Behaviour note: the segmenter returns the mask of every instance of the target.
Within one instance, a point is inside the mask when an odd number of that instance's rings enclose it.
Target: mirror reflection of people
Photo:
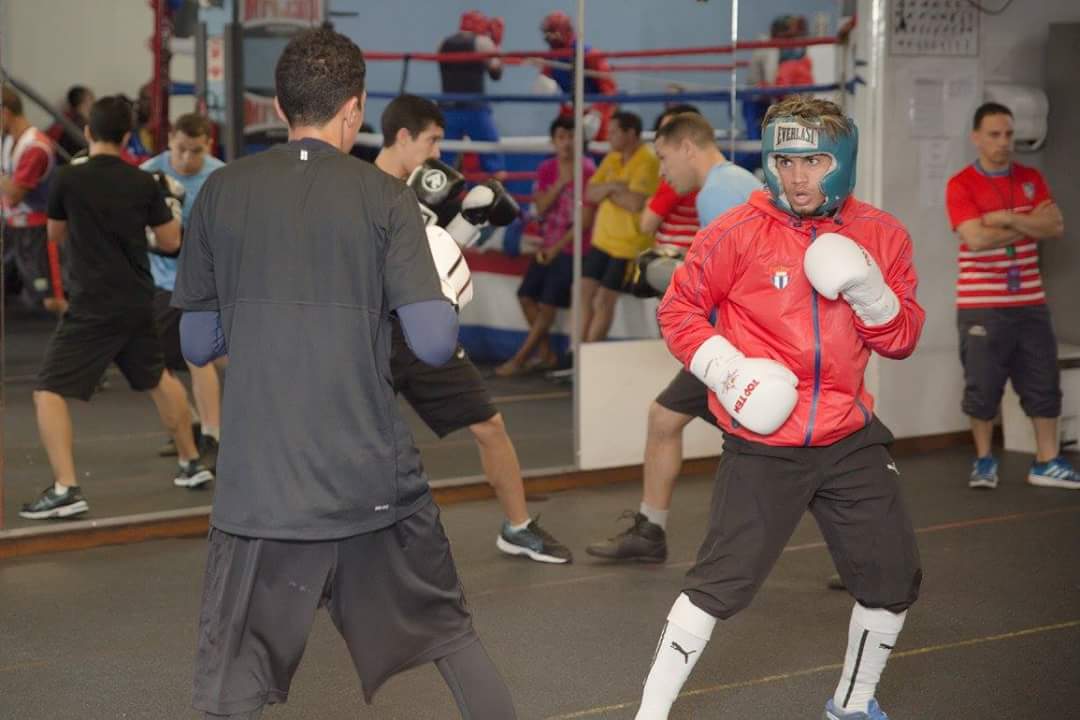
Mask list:
[[[87,87],[80,85],[73,85],[65,95],[66,105],[62,113],[80,130],[80,138],[73,138],[69,135],[65,126],[58,122],[49,127],[46,134],[71,157],[86,148],[81,133],[86,124],[90,108],[96,100],[95,94]]]
[[[897,218],[853,198],[858,135],[854,124],[833,102],[795,96],[772,107],[764,120],[762,156],[768,191],[755,191],[748,202],[720,216],[695,241],[659,307],[658,318],[669,349],[709,390],[709,407],[725,435],[709,524],[698,557],[667,617],[645,685],[636,720],[663,720],[721,620],[729,619],[752,602],[807,509],[814,515],[848,591],[856,598],[848,627],[847,648],[838,686],[825,703],[825,720],[887,720],[875,697],[878,683],[921,585],[922,572],[915,535],[900,489],[900,470],[888,451],[893,435],[873,413],[873,399],[865,388],[864,374],[871,352],[899,360],[913,353],[926,318],[914,295],[917,283],[911,238]]]
[[[682,466],[683,430],[696,417],[712,425],[718,426],[708,402],[709,390],[703,382],[689,371],[682,368],[649,407],[643,469],[642,499],[638,511],[623,513],[634,520],[629,528],[607,540],[589,545],[586,550],[589,555],[618,561],[663,562],[667,559],[667,523],[674,487]],[[657,132],[655,146],[664,180],[675,197],[693,196],[695,217],[706,227],[732,208],[742,205],[761,184],[751,173],[729,161],[716,144],[714,128],[696,111],[670,115]],[[668,256],[659,256],[652,262],[664,262]],[[656,288],[661,295],[668,288]]]
[[[477,10],[469,10],[461,15],[458,31],[443,39],[438,49],[440,55],[458,53],[494,53],[499,51],[504,31],[504,23],[501,17],[490,17]],[[445,138],[456,140],[467,138],[472,141],[497,142],[499,138],[491,103],[480,100],[457,100],[440,103],[446,123]],[[441,61],[439,65],[442,93],[483,95],[486,91],[485,77],[497,82],[502,77],[503,67],[500,57],[491,57],[484,61],[467,63]],[[485,173],[496,174],[505,172],[505,160],[500,153],[480,153],[478,159]],[[447,164],[454,165],[457,158],[456,153],[447,153],[443,159]]]
[[[511,694],[477,636],[428,480],[390,384],[390,314],[399,313],[420,355],[437,364],[452,356],[457,334],[457,314],[443,288],[415,196],[404,185],[348,153],[363,120],[366,68],[361,50],[346,37],[326,28],[297,33],[282,52],[275,69],[276,109],[289,128],[289,141],[221,167],[204,183],[192,211],[172,300],[183,312],[181,336],[184,356],[199,365],[228,354],[229,370],[219,463],[223,480],[215,490],[196,657],[193,705],[208,718],[257,718],[267,704],[285,703],[318,609],[325,607],[349,650],[367,702],[387,679],[410,668],[433,662],[444,677],[463,718],[515,718]]]
[[[14,266],[22,286],[21,301],[26,308],[35,312],[60,309],[55,304],[64,302],[59,250],[47,242],[47,206],[50,188],[56,173],[57,161],[55,149],[47,135],[32,125],[25,115],[21,96],[6,84],[0,90],[3,94],[0,146],[0,220],[7,230],[3,261]]]
[[[557,369],[560,359],[550,344],[550,332],[559,310],[570,308],[573,282],[573,242],[574,232],[573,177],[575,132],[573,119],[560,115],[550,124],[549,133],[555,152],[554,157],[545,159],[538,167],[533,196],[534,211],[540,218],[541,241],[518,289],[518,300],[529,326],[527,337],[514,355],[496,369],[496,376],[507,377],[534,370],[540,371]],[[582,211],[583,252],[588,250],[595,207],[585,204]],[[582,169],[583,185],[587,184],[597,168],[592,160],[585,156]],[[539,357],[533,363],[534,353]]]
[[[394,322],[391,370],[395,390],[403,396],[428,427],[440,438],[467,427],[477,444],[486,478],[494,489],[506,518],[496,539],[496,546],[504,553],[524,556],[537,561],[558,564],[572,562],[572,553],[529,515],[519,459],[503,420],[479,371],[460,347],[447,364],[435,367],[419,360],[406,342],[398,324]],[[436,161],[439,156],[445,121],[439,107],[427,99],[403,94],[389,103],[382,115],[383,148],[376,160],[378,169],[400,180],[406,180],[426,162]],[[449,213],[426,197],[424,188],[419,187],[419,200],[437,217],[446,217]],[[464,186],[464,179],[451,168],[443,166],[438,169],[446,183],[459,182]]]
[[[576,51],[576,32],[572,20],[564,11],[552,11],[542,19],[540,30],[545,42],[551,50],[571,50],[571,55],[543,64],[543,76],[553,81],[557,90],[572,97],[574,93],[574,68]],[[614,95],[619,91],[607,58],[587,44],[584,47],[585,95]],[[584,112],[585,140],[608,140],[610,121],[617,108],[616,103],[592,101],[586,106]],[[569,117],[574,116],[572,103],[563,103],[560,113]]]
[[[85,134],[90,147],[87,161],[62,167],[50,191],[48,205],[48,231],[51,241],[69,246],[71,287],[69,305],[47,347],[33,395],[39,431],[55,480],[37,499],[24,505],[19,516],[34,520],[69,517],[87,512],[90,506],[78,482],[73,455],[73,432],[68,399],[89,401],[108,365],[115,363],[134,391],[147,392],[178,449],[178,466],[172,482],[177,487],[196,489],[213,480],[213,473],[201,463],[193,436],[184,387],[166,368],[153,314],[154,288],[147,255],[147,226],[151,229],[159,249],[175,253],[180,247],[180,222],[166,202],[164,192],[151,175],[128,165],[119,156],[132,128],[129,108],[121,98],[106,96],[93,104]]]
[[[618,112],[613,116],[609,134],[611,149],[585,188],[585,201],[597,205],[591,248],[583,259],[580,294],[584,343],[607,339],[620,293],[626,293],[635,258],[652,244],[652,237],[641,230],[640,215],[648,198],[655,193],[659,184],[659,163],[652,149],[641,140],[642,124],[639,116],[629,112]]]
[[[155,287],[154,305],[156,321],[161,334],[166,365],[173,372],[184,371],[191,374],[193,402],[198,413],[200,436],[197,440],[201,455],[209,462],[216,458],[220,435],[220,403],[221,387],[217,369],[213,364],[200,367],[186,361],[181,352],[179,329],[181,312],[170,305],[176,277],[177,259],[172,256],[151,251],[149,259]],[[212,125],[206,117],[192,113],[180,116],[170,130],[167,149],[139,166],[147,172],[163,174],[178,183],[183,191],[182,204],[182,225],[187,227],[197,195],[212,172],[225,165],[212,155]],[[170,441],[158,453],[164,456],[176,456],[176,444]]]

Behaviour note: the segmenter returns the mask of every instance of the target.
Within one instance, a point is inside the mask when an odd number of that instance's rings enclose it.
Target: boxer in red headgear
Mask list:
[[[504,30],[504,23],[501,17],[489,17],[477,10],[468,10],[461,15],[458,32],[445,38],[439,46],[438,54],[498,52]],[[480,99],[445,101],[440,103],[446,122],[445,139],[461,139],[466,137],[475,141],[499,141],[490,104]],[[457,62],[441,61],[439,64],[443,94],[483,95],[485,91],[485,74],[493,80],[500,80],[502,73],[502,60],[496,56],[486,60],[471,62]],[[479,156],[483,171],[494,174],[505,171],[505,161],[501,154],[486,153]],[[457,154],[447,153],[441,158],[452,166]]]
[[[606,59],[585,45],[585,94],[615,95],[618,89]],[[570,17],[562,11],[553,11],[543,18],[540,28],[546,42],[552,50],[575,48],[575,31]],[[609,120],[618,107],[613,103],[594,103],[586,107],[585,128],[586,136],[592,139],[606,139]],[[558,66],[546,65],[543,73],[552,79],[564,93],[570,94],[574,93],[573,58],[572,53],[567,59],[557,59]],[[562,106],[561,114],[572,115],[573,107],[570,102]]]

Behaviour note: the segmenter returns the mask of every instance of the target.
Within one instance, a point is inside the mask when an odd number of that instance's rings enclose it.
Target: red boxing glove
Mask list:
[[[487,34],[496,45],[500,47],[504,35],[505,25],[503,18],[499,17],[491,17],[488,22],[488,30]]]

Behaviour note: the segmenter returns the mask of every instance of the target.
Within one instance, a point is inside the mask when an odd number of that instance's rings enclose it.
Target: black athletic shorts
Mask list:
[[[726,435],[717,474],[708,529],[684,589],[694,604],[714,616],[725,620],[748,605],[768,575],[807,508],[818,523],[836,567],[848,591],[865,607],[901,612],[917,600],[922,574],[915,534],[900,490],[900,473],[887,448],[894,438],[876,417],[867,427],[827,447],[775,447]]]
[[[965,384],[962,403],[963,412],[970,417],[983,420],[992,420],[997,416],[1006,381],[1011,380],[1026,415],[1030,417],[1056,418],[1061,414],[1062,396],[1057,355],[1058,350],[1049,310],[1045,305],[1027,307],[979,309],[963,309],[958,311],[959,346]]]
[[[455,431],[492,418],[498,413],[480,373],[460,347],[446,365],[435,367],[422,362],[408,346],[399,322],[393,321],[391,366],[394,389],[404,397],[430,429],[441,438]]]
[[[616,258],[595,247],[591,247],[584,256],[582,262],[582,276],[600,282],[601,286],[614,291],[626,291],[630,283],[635,266],[635,261]]]
[[[346,643],[368,704],[379,687],[394,674],[448,656],[477,640],[436,503],[430,502],[412,515],[387,528],[339,540],[309,542],[240,537],[215,529],[210,531],[196,653],[193,704],[199,711],[222,715],[251,712],[266,704],[285,703],[292,678],[303,654],[317,609],[324,606]]]
[[[190,370],[182,354],[179,329],[182,310],[170,306],[172,296],[172,292],[155,287],[154,306],[154,315],[163,351],[165,364],[168,369],[175,371],[185,371]]]
[[[708,395],[709,391],[702,381],[686,370],[682,368],[669,384],[656,398],[656,402],[663,407],[674,412],[702,419],[716,427],[720,427],[708,405]]]
[[[539,303],[559,308],[569,308],[571,303],[571,292],[573,280],[573,256],[565,253],[561,253],[545,265],[534,260],[528,267],[517,292],[518,296],[533,299]]]
[[[49,391],[68,398],[89,400],[110,363],[115,362],[133,390],[146,391],[155,389],[160,382],[164,367],[161,345],[149,302],[146,308],[133,308],[124,313],[110,316],[88,314],[74,306],[63,316],[47,347],[44,360],[37,379],[37,389]]]

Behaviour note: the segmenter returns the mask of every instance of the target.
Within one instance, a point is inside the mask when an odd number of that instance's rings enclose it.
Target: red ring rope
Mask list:
[[[778,39],[755,41],[740,41],[734,45],[657,49],[612,51],[592,50],[592,56],[606,58],[641,58],[720,54],[728,54],[739,51],[774,48],[795,48],[843,43],[840,38],[832,36],[796,39]],[[499,58],[508,63],[519,63],[528,58],[559,59],[569,58],[573,52],[568,48],[552,51],[527,52],[453,53],[410,53],[370,51],[364,53],[365,59],[371,61],[401,61],[406,59],[430,62],[461,63],[476,63],[492,58]]]

